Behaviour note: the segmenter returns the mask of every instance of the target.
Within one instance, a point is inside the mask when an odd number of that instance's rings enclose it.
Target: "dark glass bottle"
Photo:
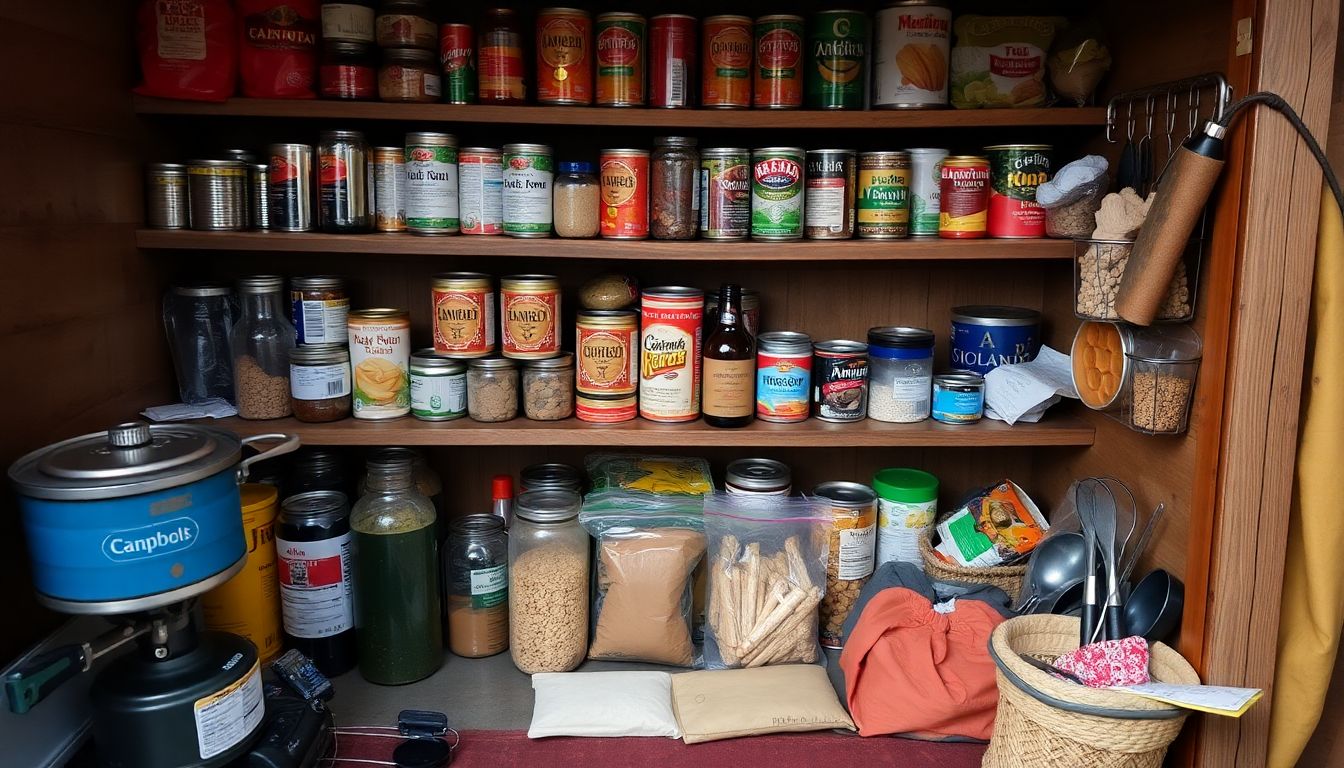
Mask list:
[[[756,351],[754,340],[745,328],[742,316],[742,288],[735,284],[724,284],[720,289],[718,322],[705,341],[703,356],[703,369],[702,410],[705,423],[711,426],[729,428],[747,426],[754,418],[755,406]]]
[[[314,490],[291,495],[284,499],[275,529],[285,643],[286,648],[297,649],[311,660],[322,673],[330,677],[342,674],[355,666],[357,657],[355,631],[350,519],[347,496],[337,490]]]

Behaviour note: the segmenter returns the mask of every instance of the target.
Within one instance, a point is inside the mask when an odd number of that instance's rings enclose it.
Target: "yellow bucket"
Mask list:
[[[248,546],[248,553],[244,568],[227,582],[204,595],[201,600],[205,624],[208,629],[228,632],[248,638],[256,646],[262,665],[268,662],[282,651],[281,619],[274,535],[274,526],[278,511],[278,491],[274,486],[248,482],[241,487],[241,515]]]

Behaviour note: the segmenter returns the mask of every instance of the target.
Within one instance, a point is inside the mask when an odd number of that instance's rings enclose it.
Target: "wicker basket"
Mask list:
[[[951,581],[976,584],[984,584],[996,587],[1007,593],[1012,603],[1017,603],[1026,569],[1026,564],[1006,566],[982,567],[965,567],[945,562],[934,551],[931,539],[931,532],[926,532],[920,539],[919,548],[925,572],[933,579],[941,581]]]
[[[995,662],[999,701],[993,735],[982,764],[983,768],[1022,768],[1066,766],[1086,766],[1090,768],[1159,768],[1170,743],[1179,735],[1188,714],[1185,710],[1119,692],[1085,687],[1056,677],[1026,663],[1020,656],[1029,655],[1048,662],[1078,647],[1080,621],[1072,616],[1034,615],[1009,619],[996,628],[991,636],[990,651]],[[1161,643],[1151,644],[1150,675],[1157,681],[1182,684],[1199,684],[1197,673],[1177,652]]]

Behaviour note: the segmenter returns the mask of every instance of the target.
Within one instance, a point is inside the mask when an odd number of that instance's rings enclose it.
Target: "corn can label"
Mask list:
[[[1049,181],[1051,176],[1050,147],[1043,145],[1007,145],[987,148],[991,176],[987,230],[990,237],[1014,238],[1033,238],[1045,236],[1045,211],[1036,202],[1036,192],[1039,185]]]
[[[873,78],[873,107],[929,107],[946,106],[948,99],[951,10],[945,7],[922,4],[884,8],[876,14],[876,49]]]
[[[591,26],[587,13],[568,9],[543,9],[537,16],[537,99],[540,103],[563,104],[590,104],[593,98],[592,67],[590,56]]]
[[[645,103],[644,83],[646,63],[645,46],[646,25],[643,17],[630,14],[603,15],[598,17],[596,28],[596,104],[610,106],[641,106]]]
[[[759,151],[753,153],[752,177],[751,232],[753,237],[767,239],[799,239],[803,233],[803,154],[801,150]]]
[[[477,79],[474,34],[470,25],[457,23],[444,23],[440,29],[440,41],[439,56],[442,74],[443,102],[451,104],[468,104],[475,103],[477,98]]]
[[[755,41],[756,63],[754,71],[754,105],[758,108],[796,108],[802,104],[803,74],[800,66],[803,55],[803,25],[801,17],[766,17],[757,21],[755,27]]]
[[[349,345],[354,382],[353,409],[355,418],[372,419],[394,418],[408,414],[410,409],[409,377],[410,334],[408,320],[404,317],[391,320],[367,320],[359,318],[355,312],[348,320]]]
[[[629,328],[588,328],[579,324],[576,343],[577,355],[577,390],[582,393],[603,395],[630,394],[636,392],[636,379],[634,349],[637,332],[633,326]]]
[[[704,308],[702,295],[683,298],[663,298],[646,293],[642,305],[642,321],[640,347],[639,414],[646,419],[663,422],[681,422],[695,420],[700,414],[701,352]]]
[[[531,291],[501,289],[502,335],[502,352],[505,357],[536,358],[551,357],[560,351],[556,323],[560,308],[559,288]]]
[[[751,104],[753,42],[751,21],[744,17],[712,18],[704,20],[703,39],[702,107],[746,108]]]
[[[757,359],[756,401],[756,416],[761,420],[775,422],[799,422],[807,419],[811,409],[811,373],[812,353],[794,355],[759,352]]]
[[[859,158],[857,206],[857,235],[864,238],[903,238],[909,235],[909,216],[910,165],[909,156],[903,153],[866,153]]]
[[[944,238],[978,238],[986,236],[987,228],[990,173],[987,161],[983,158],[945,160],[941,168],[940,218],[939,235]]]
[[[496,344],[495,294],[491,288],[486,286],[477,288],[433,288],[431,292],[434,320],[432,328],[434,347],[437,352],[458,357],[479,357],[487,355],[494,351]]]
[[[649,155],[642,152],[626,153],[603,153],[600,164],[600,192],[602,204],[600,219],[600,233],[603,238],[638,239],[646,238],[649,233]]]
[[[863,109],[864,97],[868,27],[867,18],[863,13],[848,11],[823,11],[815,17],[808,43],[806,74],[807,107],[814,109]]]

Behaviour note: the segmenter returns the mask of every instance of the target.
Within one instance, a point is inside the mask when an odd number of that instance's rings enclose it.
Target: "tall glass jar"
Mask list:
[[[222,284],[197,284],[172,287],[163,298],[163,321],[183,403],[198,403],[215,397],[232,402],[235,396],[230,345],[230,334],[238,315],[238,307],[231,288]]]
[[[650,235],[656,239],[679,240],[694,239],[698,230],[699,216],[698,182],[700,162],[696,139],[689,137],[657,137],[651,159],[650,176]]]
[[[587,653],[589,572],[589,537],[577,520],[582,497],[565,489],[523,492],[516,498],[513,522],[509,530],[509,627],[511,656],[517,668],[527,674],[571,671],[580,664]]]
[[[438,584],[438,544],[436,536],[437,515],[431,501],[416,489],[410,459],[404,456],[374,457],[369,462],[366,482],[367,490],[352,509],[350,526],[354,532],[354,572],[357,638],[360,674],[370,682],[387,685],[405,684],[422,679],[437,671],[443,662],[441,608]]]
[[[230,335],[236,401],[239,416],[245,419],[273,419],[290,415],[289,351],[295,346],[295,328],[288,320],[283,294],[284,278],[276,276],[253,276],[240,279],[238,286],[240,317]]]
[[[508,540],[503,519],[492,514],[473,514],[460,519],[451,527],[444,560],[449,647],[454,654],[469,658],[479,658],[502,653],[508,646]]]
[[[593,163],[580,161],[576,162],[560,162],[558,168],[559,172],[553,182],[553,223],[557,236],[564,238],[591,238],[597,236],[600,226],[600,185],[593,171]]]

